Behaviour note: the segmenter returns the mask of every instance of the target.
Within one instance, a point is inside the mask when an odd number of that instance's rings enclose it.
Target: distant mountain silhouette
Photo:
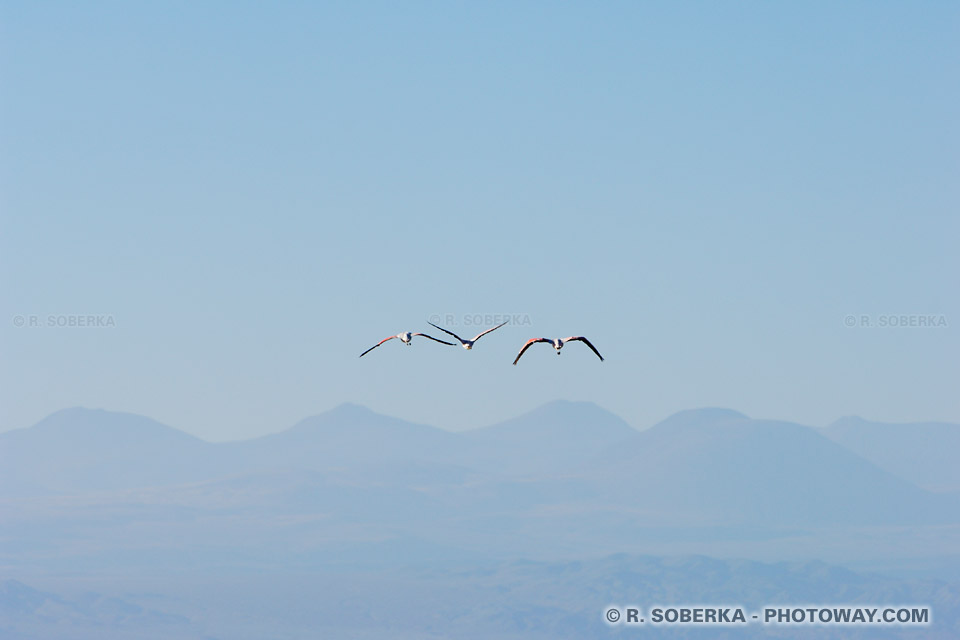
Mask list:
[[[951,497],[935,496],[887,472],[832,441],[813,428],[786,422],[750,419],[730,410],[707,409],[680,412],[602,453],[592,464],[587,476],[600,480],[611,495],[628,496],[632,504],[657,512],[695,514],[708,520],[790,525],[960,522],[958,502]]]
[[[54,413],[32,427],[0,433],[0,495],[38,495],[124,488],[183,482],[206,477],[217,471],[206,458],[213,446],[195,437],[139,415],[82,408],[71,408]]]
[[[730,422],[749,420],[750,418],[744,414],[737,411],[725,408],[707,407],[680,411],[657,423],[655,427],[663,430],[673,428],[708,428]]]
[[[278,468],[341,469],[393,460],[415,463],[427,461],[455,461],[461,459],[462,443],[458,434],[434,427],[413,423],[379,414],[359,405],[345,403],[327,412],[308,418],[281,432],[249,440],[224,444],[222,448],[239,468]]]
[[[802,526],[957,523],[960,519],[957,496],[932,494],[882,469],[814,429],[792,423],[753,419],[729,409],[700,409],[676,413],[646,431],[636,431],[619,418],[592,403],[556,401],[507,422],[459,434],[382,415],[347,403],[274,434],[240,442],[210,444],[139,415],[73,408],[52,415],[30,428],[0,434],[0,496],[14,497],[198,484],[194,491],[208,495],[203,508],[213,505],[217,496],[230,496],[230,503],[267,508],[257,497],[273,491],[272,501],[290,511],[323,512],[345,518],[374,518],[378,507],[385,514],[418,513],[431,522],[476,513],[496,513],[512,523],[528,518],[538,509],[583,514],[600,504],[644,514],[638,522]]]
[[[636,430],[617,416],[590,402],[573,402],[557,400],[520,416],[494,425],[469,431],[464,434],[473,441],[496,451],[498,455],[493,456],[495,470],[517,474],[529,474],[565,471],[581,464],[614,443],[625,440],[636,434]]]
[[[366,469],[373,475],[384,478],[384,469],[389,468],[409,479],[418,474],[422,482],[436,484],[435,478],[424,475],[426,469],[449,474],[469,475],[473,472],[529,475],[565,469],[581,463],[613,442],[626,438],[636,432],[621,419],[592,403],[555,401],[510,421],[466,432],[456,433],[379,414],[359,405],[345,404],[322,414],[303,420],[285,431],[251,440],[226,444],[222,448],[240,469],[290,467],[331,470]]]
[[[824,435],[884,469],[929,490],[960,492],[960,464],[958,460],[960,449],[960,424],[930,422],[897,424],[868,421],[857,416],[843,417],[821,431]]]

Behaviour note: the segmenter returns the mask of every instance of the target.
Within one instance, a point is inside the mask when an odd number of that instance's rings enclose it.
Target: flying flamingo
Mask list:
[[[528,340],[520,351],[513,363],[515,366],[525,352],[532,344],[542,342],[551,343],[559,357],[560,351],[565,343],[573,341],[581,341],[587,345],[597,356],[602,362],[604,359],[598,351],[586,337],[580,336],[573,336],[568,338],[560,339],[536,338]]]
[[[367,350],[361,353],[359,357],[362,357],[374,349],[386,342],[395,338],[399,339],[409,347],[414,336],[421,336],[446,345],[453,346],[454,343],[443,341],[423,333],[418,333],[404,332],[399,334],[386,338]]]
[[[436,325],[428,321],[428,324],[430,324],[436,328],[456,338],[466,350],[471,350],[477,340],[483,336],[507,324],[507,322],[502,323],[492,328],[486,330],[478,334],[471,340],[465,340],[461,338],[454,333]]]

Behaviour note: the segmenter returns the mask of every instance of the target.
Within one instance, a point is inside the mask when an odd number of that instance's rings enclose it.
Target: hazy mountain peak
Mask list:
[[[351,402],[344,402],[324,412],[303,418],[298,424],[315,423],[329,425],[354,425],[361,424],[370,425],[377,424],[382,425],[391,424],[395,426],[406,425],[426,426],[394,416],[378,412],[364,405]],[[430,430],[437,428],[429,426]]]
[[[557,400],[538,407],[518,417],[493,425],[465,432],[466,436],[495,450],[498,462],[492,466],[501,471],[529,474],[534,472],[563,471],[574,468],[614,443],[628,440],[638,432],[619,417],[591,402],[576,402]]]
[[[31,427],[19,431],[23,433],[41,434],[70,440],[107,438],[123,440],[140,439],[144,437],[198,441],[196,437],[158,422],[150,418],[136,414],[81,407],[73,407],[54,412]]]
[[[83,418],[88,419],[96,417],[102,417],[110,413],[121,413],[119,412],[109,412],[102,408],[91,408],[80,406],[66,408],[53,412],[41,420],[36,426],[46,423],[70,420],[78,418]]]
[[[140,415],[79,407],[74,407],[51,414],[33,426],[0,434],[0,493],[32,495],[61,492],[137,487],[174,482],[195,477],[190,473],[181,473],[192,461],[203,460],[197,467],[213,467],[204,454],[210,451],[211,445],[193,436]]]
[[[373,429],[377,431],[398,432],[421,428],[433,430],[434,428],[407,422],[401,419],[378,413],[362,405],[346,402],[322,413],[304,418],[291,427],[288,431],[297,432],[324,432],[346,430],[352,431]]]
[[[537,409],[534,410],[543,409],[549,407],[567,407],[576,405],[589,406],[600,408],[596,403],[589,401],[577,401],[558,398],[542,405]]]
[[[495,436],[502,437],[511,435],[522,438],[533,436],[571,436],[578,435],[627,437],[636,431],[618,416],[592,402],[580,401],[554,400],[517,417],[497,424],[469,431],[470,434],[482,437]]]
[[[869,423],[869,421],[858,415],[851,415],[847,416],[843,416],[831,423],[828,428],[832,427],[845,426],[865,425]]]
[[[344,402],[320,415],[327,415],[345,417],[380,415],[365,406],[351,402]]]
[[[653,429],[665,429],[681,427],[708,427],[730,422],[749,420],[750,418],[744,414],[734,410],[725,408],[708,407],[681,411],[674,414],[654,425]]]

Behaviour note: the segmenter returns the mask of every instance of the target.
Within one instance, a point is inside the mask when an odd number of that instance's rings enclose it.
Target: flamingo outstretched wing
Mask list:
[[[563,342],[577,341],[581,341],[587,345],[597,356],[602,362],[604,359],[598,351],[590,341],[586,337],[580,336],[574,336],[563,339]]]
[[[390,340],[399,337],[395,335],[384,339],[372,347],[361,353],[359,357],[362,357],[374,349],[378,347],[384,343]]]
[[[545,338],[535,338],[527,341],[518,354],[516,358],[513,362],[513,365],[516,365],[519,360],[525,352],[531,345],[535,343],[542,342],[552,343],[552,340]]]
[[[503,322],[503,323],[479,333],[473,340],[475,342],[481,337],[507,324],[507,322]]]
[[[427,334],[423,333],[413,333],[412,336],[421,336],[427,338],[445,345],[454,346],[454,343],[449,342],[437,339]]]
[[[454,333],[428,321],[428,324],[452,336],[457,339],[460,343],[464,343],[465,341]]]

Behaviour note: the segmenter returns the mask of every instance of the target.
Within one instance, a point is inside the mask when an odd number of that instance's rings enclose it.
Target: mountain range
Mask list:
[[[465,432],[453,432],[378,414],[351,403],[303,420],[282,432],[242,441],[212,444],[144,417],[131,414],[76,408],[55,412],[32,427],[0,433],[0,498],[56,496],[209,483],[211,489],[228,481],[255,488],[242,477],[274,477],[296,473],[320,473],[331,486],[387,490],[405,489],[457,510],[475,501],[480,508],[525,508],[570,502],[633,510],[652,521],[764,523],[788,525],[946,523],[960,522],[956,489],[960,484],[951,454],[960,442],[960,426],[950,424],[880,425],[848,417],[823,430],[787,422],[753,419],[730,409],[701,409],[680,412],[641,432],[593,403],[556,401],[506,422]],[[309,503],[309,490],[300,497]]]
[[[348,403],[270,435],[242,441],[212,444],[138,415],[77,408],[57,412],[32,427],[0,433],[0,618],[0,636],[13,638],[98,637],[303,637],[323,628],[335,637],[480,637],[612,637],[617,634],[598,620],[603,607],[613,603],[756,602],[843,602],[857,600],[933,603],[937,622],[928,637],[955,638],[959,606],[955,584],[871,576],[811,560],[953,581],[960,570],[960,507],[950,457],[958,425],[879,425],[850,417],[823,429],[750,417],[730,409],[708,408],[680,412],[641,432],[593,403],[556,401],[499,424],[460,433],[412,423]],[[664,638],[699,635],[695,628],[659,629]],[[912,629],[882,630],[886,637],[907,637]],[[804,637],[804,630],[781,629],[781,637]],[[832,630],[821,637],[862,637]],[[139,585],[157,581],[159,596]],[[768,630],[751,628],[747,637],[762,637]]]

